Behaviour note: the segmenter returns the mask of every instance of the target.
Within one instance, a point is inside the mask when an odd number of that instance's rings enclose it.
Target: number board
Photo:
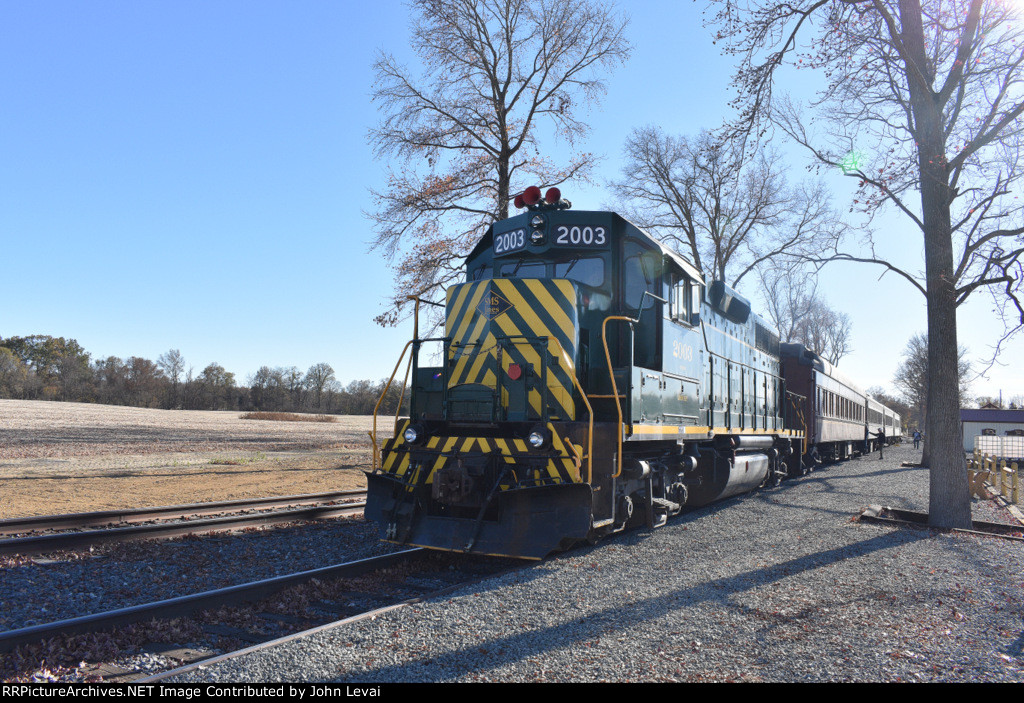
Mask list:
[[[556,224],[549,227],[548,238],[551,246],[561,248],[607,248],[610,243],[609,229],[603,225],[571,224]],[[502,256],[516,253],[526,249],[530,241],[529,229],[524,227],[501,232],[495,231],[493,235],[493,256]]]
[[[514,253],[525,249],[528,241],[528,237],[526,228],[520,228],[504,232],[495,232],[493,236],[493,255],[498,256]]]
[[[551,240],[553,245],[559,247],[606,248],[610,242],[607,227],[594,225],[559,224],[552,228]]]

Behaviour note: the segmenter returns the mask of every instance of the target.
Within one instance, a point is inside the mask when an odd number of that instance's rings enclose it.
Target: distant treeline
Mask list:
[[[372,414],[386,382],[354,381],[345,386],[336,379],[334,369],[327,363],[317,363],[304,372],[296,367],[262,367],[247,379],[247,385],[239,385],[233,374],[217,363],[211,363],[197,374],[177,349],[172,349],[154,361],[140,357],[93,359],[75,340],[43,335],[0,338],[0,398],[72,401],[154,408],[259,411],[280,411],[346,414]],[[400,383],[395,383],[381,406],[381,412],[394,414],[399,399]]]

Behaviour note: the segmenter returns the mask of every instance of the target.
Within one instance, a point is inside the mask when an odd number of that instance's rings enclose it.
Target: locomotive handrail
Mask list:
[[[375,406],[373,416],[373,430],[369,433],[373,446],[372,468],[375,472],[378,468],[379,454],[377,439],[377,418],[379,407],[385,398],[397,371],[409,348],[416,340],[415,338],[407,343],[403,349],[402,353],[384,389]],[[412,358],[410,355],[410,365]],[[403,388],[403,398],[404,396],[404,386]]]
[[[629,347],[631,356],[630,365],[632,367],[633,333],[633,325],[639,323],[644,310],[646,298],[650,297],[667,305],[667,300],[650,292],[645,290],[642,296],[637,312],[637,318],[632,318],[625,316],[607,316],[602,324],[602,340],[609,371],[617,413],[617,435],[616,471],[612,478],[617,478],[621,475],[622,467],[622,441],[623,429],[622,410],[609,351],[606,332],[608,322],[613,320],[618,321],[627,321],[630,325],[630,343]]]
[[[624,316],[607,316],[602,323],[602,341],[606,358],[617,410],[617,452],[616,456],[617,464],[616,471],[612,478],[617,478],[621,475],[622,465],[622,435],[623,431],[622,410],[607,341],[607,325],[609,321],[624,321],[630,323],[630,350],[633,344],[632,335],[633,325],[637,324],[640,320]]]
[[[443,307],[438,303],[430,301],[423,301],[419,296],[411,295],[405,299],[414,301],[414,331],[413,338],[406,344],[384,389],[375,406],[373,416],[373,431],[369,433],[373,447],[372,460],[372,470],[377,471],[379,460],[379,451],[377,441],[377,417],[379,408],[387,394],[406,352],[418,339],[418,325],[419,307],[421,302]],[[411,369],[414,355],[410,355],[409,361],[402,389],[402,393],[397,404],[395,417],[396,425],[398,419],[408,381],[409,373]]]

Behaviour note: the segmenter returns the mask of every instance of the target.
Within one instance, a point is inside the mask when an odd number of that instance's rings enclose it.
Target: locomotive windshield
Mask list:
[[[491,278],[548,278],[567,279],[592,288],[604,287],[606,280],[606,263],[601,256],[577,256],[558,260],[524,257],[502,261],[498,266],[496,275],[490,266],[485,264],[472,268],[467,279],[475,281]]]

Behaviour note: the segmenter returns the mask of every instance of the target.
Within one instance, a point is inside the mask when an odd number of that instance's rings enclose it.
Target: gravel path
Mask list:
[[[638,532],[564,554],[521,572],[486,581],[474,589],[283,644],[180,676],[187,681],[425,682],[460,681],[1024,681],[1024,611],[1020,599],[1024,578],[1024,545],[1005,540],[863,524],[851,519],[870,503],[927,511],[927,471],[899,467],[920,454],[907,447],[830,467],[781,488],[744,496],[677,518],[657,532]],[[975,519],[1010,522],[1009,516],[986,503],[976,504]]]

